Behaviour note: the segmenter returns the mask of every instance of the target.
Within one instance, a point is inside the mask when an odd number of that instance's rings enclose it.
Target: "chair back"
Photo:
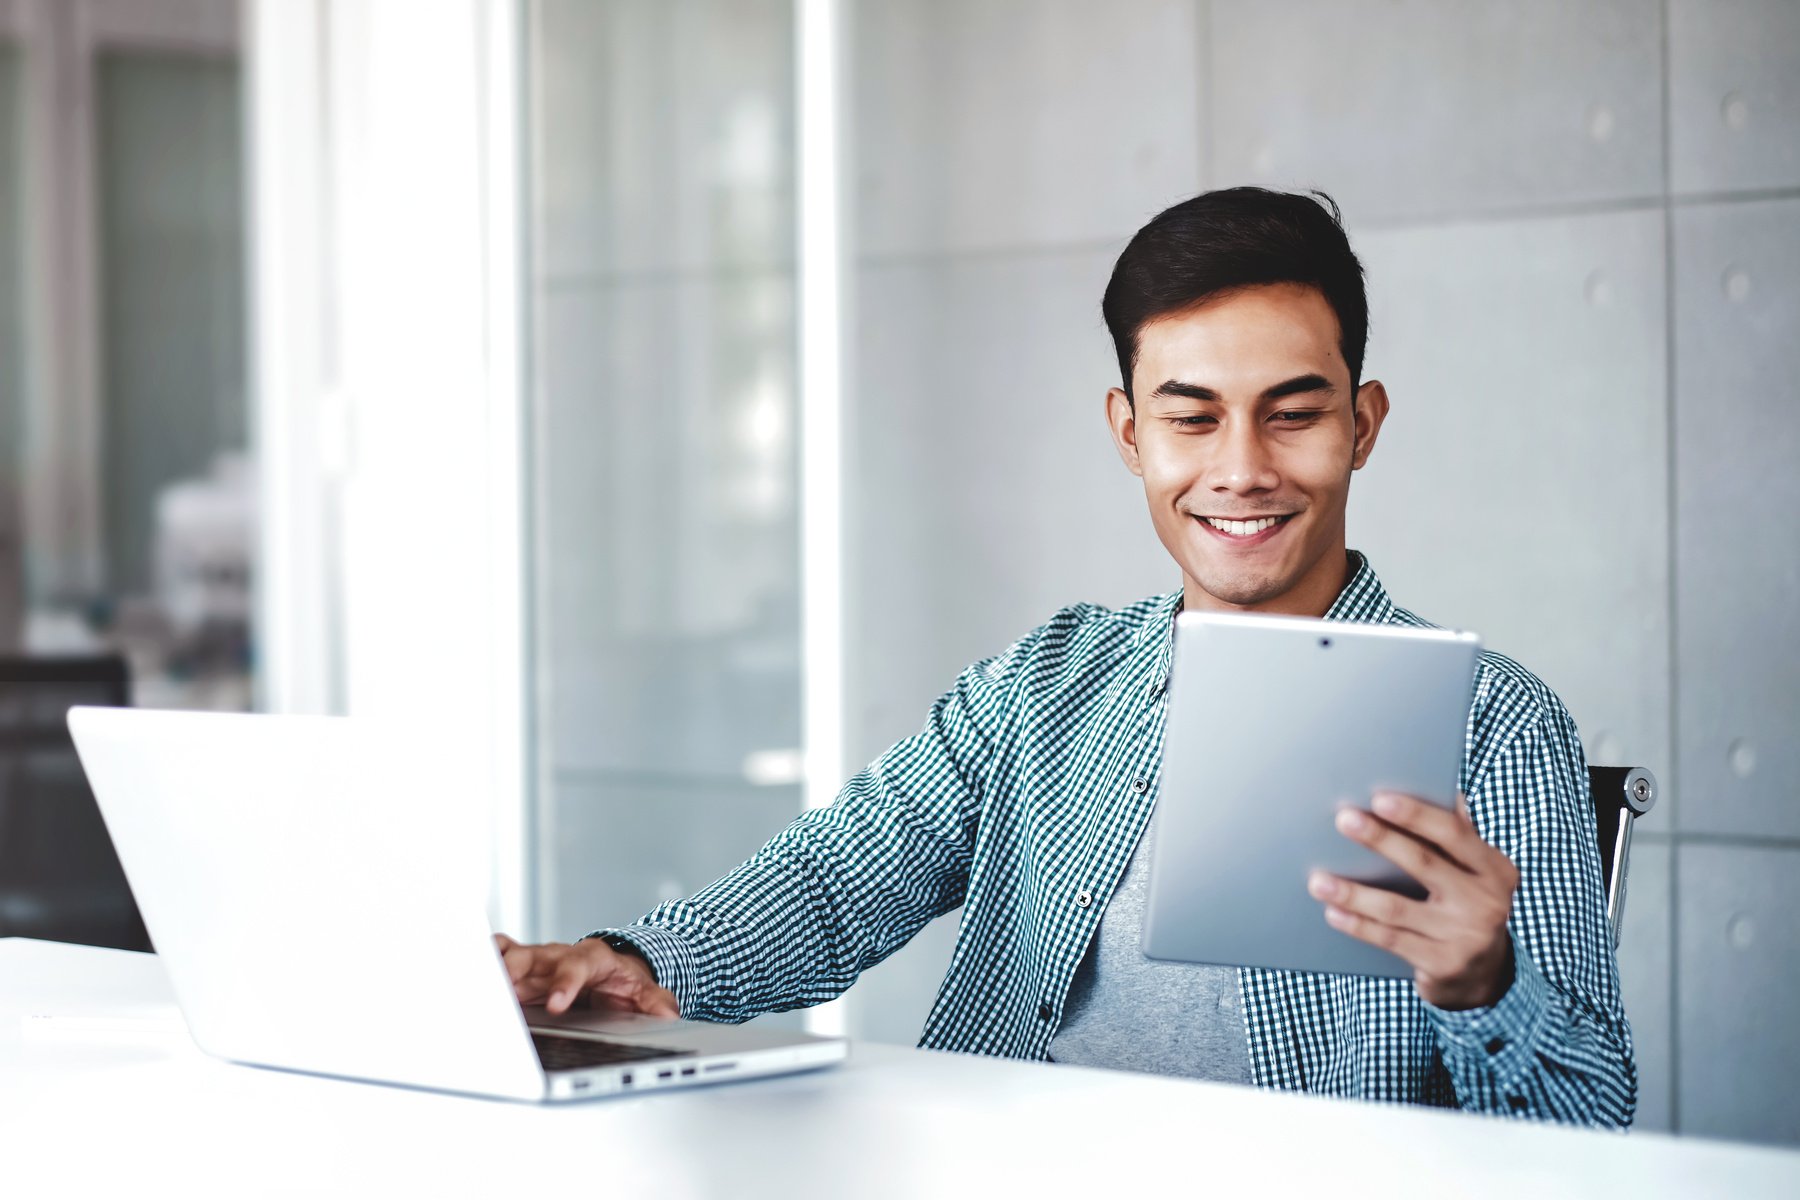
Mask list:
[[[1626,885],[1631,835],[1636,818],[1650,811],[1657,797],[1657,783],[1651,772],[1640,767],[1589,766],[1588,773],[1603,875],[1606,882],[1608,917],[1615,947],[1618,943],[1626,898]]]

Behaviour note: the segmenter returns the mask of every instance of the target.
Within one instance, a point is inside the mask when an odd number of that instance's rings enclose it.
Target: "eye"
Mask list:
[[[1318,410],[1281,410],[1271,415],[1270,420],[1274,423],[1295,426],[1309,423],[1317,419],[1320,414]]]
[[[1216,423],[1216,418],[1206,414],[1189,415],[1167,418],[1169,424],[1177,428],[1195,428],[1208,423]]]

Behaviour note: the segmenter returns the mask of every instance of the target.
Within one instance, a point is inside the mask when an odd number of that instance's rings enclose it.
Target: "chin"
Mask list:
[[[1192,577],[1208,595],[1224,604],[1247,608],[1276,599],[1293,588],[1292,581],[1264,578],[1231,577],[1222,579],[1195,572]]]

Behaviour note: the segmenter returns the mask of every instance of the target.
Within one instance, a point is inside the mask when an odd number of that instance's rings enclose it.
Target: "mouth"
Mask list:
[[[1239,519],[1194,515],[1196,522],[1212,534],[1232,543],[1245,545],[1260,543],[1273,535],[1297,514],[1290,513],[1256,518]]]

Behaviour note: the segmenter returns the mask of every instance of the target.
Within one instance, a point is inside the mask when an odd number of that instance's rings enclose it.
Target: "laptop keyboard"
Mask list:
[[[693,1057],[693,1052],[665,1048],[597,1040],[592,1038],[560,1036],[532,1031],[531,1038],[543,1067],[549,1071],[576,1069],[667,1058]]]

